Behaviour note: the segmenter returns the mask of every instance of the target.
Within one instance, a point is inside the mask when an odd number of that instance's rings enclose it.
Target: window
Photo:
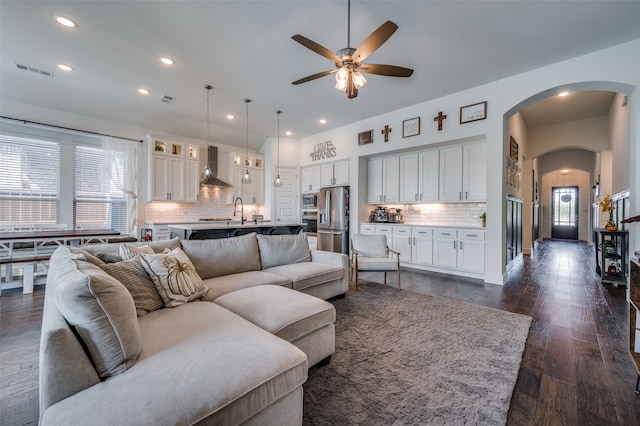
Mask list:
[[[111,166],[115,170],[107,170],[103,158],[103,152],[101,148],[74,144],[74,221],[76,229],[99,228],[111,228],[122,232],[126,230],[126,198],[124,192],[116,187],[110,177],[111,175],[118,176],[124,175],[125,154],[121,152],[117,153]]]
[[[37,224],[53,224],[58,223],[59,216],[60,168],[60,146],[58,142],[4,135],[0,135],[0,225],[13,225],[16,230],[33,228]]]
[[[134,176],[129,176],[132,172],[131,162],[135,163],[136,156],[124,149],[110,149],[107,162],[101,144],[103,139],[83,135],[32,128],[25,126],[4,123],[0,137],[0,230],[31,230],[54,224],[65,226],[69,229],[113,229],[123,232],[127,231],[134,204],[125,192],[127,188],[122,182],[129,183]],[[108,163],[111,170],[106,169]]]

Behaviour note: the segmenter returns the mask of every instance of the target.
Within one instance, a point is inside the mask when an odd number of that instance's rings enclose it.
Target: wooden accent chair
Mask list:
[[[352,268],[355,273],[355,277],[356,291],[358,288],[358,271],[377,271],[384,272],[384,283],[386,284],[387,271],[397,271],[397,278],[398,290],[401,290],[400,277],[400,264],[399,257],[400,253],[388,247],[387,242],[386,235],[356,234],[351,237],[352,264]]]

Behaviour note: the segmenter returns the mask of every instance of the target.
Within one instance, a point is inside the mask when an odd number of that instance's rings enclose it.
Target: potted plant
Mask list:
[[[616,208],[613,203],[612,198],[607,193],[598,203],[601,209],[601,212],[605,213],[608,212],[609,214],[609,219],[605,225],[605,229],[611,231],[617,231],[617,226],[613,220],[613,212]]]
[[[482,223],[482,227],[486,227],[486,212],[484,212],[478,217],[481,219]]]

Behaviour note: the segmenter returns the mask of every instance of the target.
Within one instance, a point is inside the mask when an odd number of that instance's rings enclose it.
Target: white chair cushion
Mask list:
[[[389,256],[387,245],[387,240],[386,235],[354,234],[352,238],[353,247],[359,252],[358,257],[368,257],[385,258]]]

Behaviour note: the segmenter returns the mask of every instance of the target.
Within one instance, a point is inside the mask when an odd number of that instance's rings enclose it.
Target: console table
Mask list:
[[[640,264],[637,258],[632,258],[630,262],[629,307],[629,348],[632,359],[636,367],[638,374],[638,378],[636,384],[636,393],[640,393]]]
[[[596,232],[597,237],[595,246],[596,260],[596,272],[601,276],[601,282],[605,283],[622,284],[626,287],[628,248],[628,231],[611,231],[604,229],[597,229]]]

